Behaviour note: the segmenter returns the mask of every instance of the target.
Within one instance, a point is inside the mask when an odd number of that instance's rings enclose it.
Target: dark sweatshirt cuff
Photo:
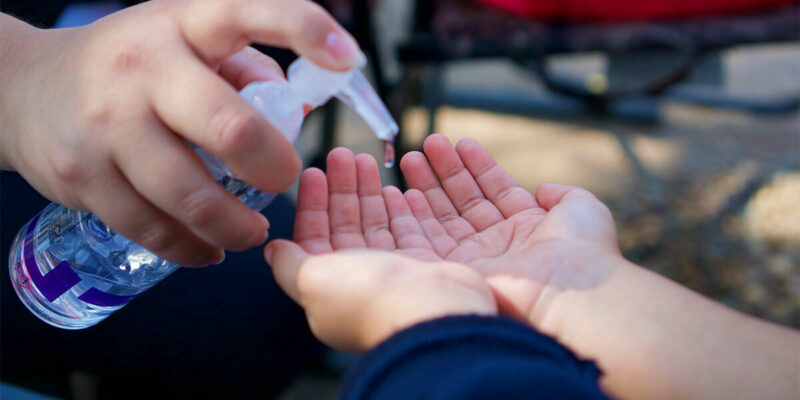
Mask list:
[[[470,316],[452,316],[425,322],[397,333],[361,357],[345,379],[342,394],[342,399],[389,399],[412,398],[423,399],[480,398],[484,396],[496,396],[530,390],[557,391],[561,383],[579,391],[574,393],[550,393],[565,398],[605,398],[597,385],[600,372],[593,362],[581,360],[554,340],[517,321],[502,317]],[[531,393],[521,393],[525,398],[530,398]],[[587,396],[573,396],[584,392]],[[469,393],[458,394],[461,390]]]

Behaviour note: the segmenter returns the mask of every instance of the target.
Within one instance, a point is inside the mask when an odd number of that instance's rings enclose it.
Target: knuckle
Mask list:
[[[483,197],[477,194],[474,194],[466,200],[463,204],[462,209],[462,214],[473,209],[478,206],[482,204],[485,200]]]
[[[327,28],[333,25],[330,15],[321,5],[314,2],[306,2],[304,7],[302,11],[301,17],[305,23],[307,23],[323,25]]]
[[[186,223],[193,226],[206,226],[215,219],[219,209],[220,209],[219,198],[217,194],[211,190],[207,189],[199,189],[191,192],[180,200],[178,205],[184,217]]]
[[[283,70],[278,62],[272,58],[250,47],[248,47],[245,54],[247,59],[257,65],[259,69],[266,71],[271,74],[274,79],[287,80]],[[241,72],[245,72],[244,68]]]
[[[146,225],[142,227],[136,236],[135,241],[152,252],[157,253],[162,253],[171,247],[174,235],[171,228],[163,223],[155,222]]]
[[[124,41],[116,44],[109,51],[110,56],[109,61],[112,68],[117,71],[129,73],[135,71],[140,71],[147,68],[149,64],[148,50],[144,44],[132,41]]]
[[[293,184],[300,172],[302,165],[299,157],[295,152],[291,155],[286,154],[289,157],[287,162],[282,165],[281,172],[280,174],[276,174],[271,177],[271,184],[275,187],[274,191],[283,191]]]
[[[241,227],[242,228],[236,230],[227,236],[225,244],[225,248],[235,251],[244,251],[260,244],[263,240],[263,231],[255,231]]]
[[[441,175],[443,180],[448,179],[457,175],[463,171],[463,166],[457,163],[453,163],[453,164],[445,166],[441,171]]]
[[[83,100],[80,105],[79,114],[85,125],[88,129],[96,130],[102,130],[109,125],[113,117],[113,110],[111,104],[102,97],[100,96],[94,96]]]
[[[253,111],[233,110],[229,108],[223,108],[213,116],[210,124],[213,134],[215,143],[212,145],[220,154],[236,154],[245,153],[262,145],[262,135],[259,134],[259,129],[262,117]]]
[[[490,173],[504,173],[503,169],[493,160],[492,161],[478,166],[477,170],[475,172],[475,177],[480,177],[485,176]]]
[[[328,13],[319,5],[313,2],[305,2],[303,7],[296,8],[293,16],[291,25],[289,25],[289,34],[296,40],[308,41],[315,44],[322,45],[325,41],[329,32],[335,29],[334,23]]]
[[[75,183],[84,182],[87,178],[87,171],[84,165],[84,157],[82,157],[74,151],[67,150],[54,153],[51,161],[54,173],[60,181],[67,183]]]
[[[497,193],[494,203],[499,203],[506,199],[510,196],[519,196],[521,192],[522,194],[529,193],[524,189],[515,185],[510,185],[503,188]]]
[[[283,71],[280,65],[277,61],[272,58],[265,55],[260,52],[254,51],[249,53],[248,58],[249,56],[251,60],[260,62],[264,68],[267,68],[283,76]]]
[[[203,18],[205,24],[205,29],[210,29],[209,33],[213,32],[220,34],[229,33],[230,28],[236,27],[238,21],[241,21],[243,14],[247,11],[246,8],[251,0],[218,0],[216,1],[195,1],[196,7],[193,8],[198,11],[197,15],[209,16],[214,15],[212,19]]]
[[[188,255],[184,257],[182,261],[178,261],[179,264],[184,266],[191,267],[203,267],[209,264],[209,260],[214,256],[213,252],[203,251],[196,251],[190,256]]]

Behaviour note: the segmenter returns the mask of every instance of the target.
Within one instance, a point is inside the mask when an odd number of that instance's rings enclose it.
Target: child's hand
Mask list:
[[[514,181],[476,141],[468,139],[461,141],[454,149],[444,135],[431,135],[424,143],[425,156],[418,152],[409,153],[401,160],[401,167],[410,188],[404,195],[411,212],[427,242],[420,241],[416,247],[430,248],[441,258],[470,265],[482,273],[495,291],[501,311],[539,326],[555,296],[565,290],[592,287],[601,283],[610,272],[597,261],[603,258],[620,258],[615,225],[608,209],[590,193],[582,189],[558,184],[541,184],[534,195],[517,185]],[[390,215],[409,215],[397,191],[389,190],[387,200]]]
[[[585,190],[561,185],[542,184],[535,196],[518,186],[475,141],[465,140],[454,149],[443,135],[433,135],[425,141],[424,148],[428,157],[416,152],[407,154],[400,164],[411,188],[405,195],[393,187],[381,188],[376,161],[368,155],[353,156],[347,149],[336,149],[328,156],[327,175],[316,169],[309,169],[301,176],[294,240],[309,252],[317,254],[344,249],[371,248],[391,251],[428,261],[453,261],[471,266],[484,276],[494,291],[500,311],[538,325],[557,293],[572,288],[586,288],[599,284],[610,272],[599,260],[603,258],[620,258],[614,223],[606,207]]]
[[[45,197],[72,208],[92,211],[115,230],[169,260],[185,265],[204,265],[222,258],[221,248],[243,250],[265,241],[268,222],[219,186],[187,144],[187,139],[226,162],[239,177],[264,191],[278,193],[293,183],[301,163],[291,144],[236,93],[238,89],[255,80],[285,79],[277,63],[247,46],[251,41],[293,49],[321,66],[339,70],[352,68],[364,58],[354,41],[326,12],[312,2],[279,0],[178,0],[149,2],[115,13],[90,25],[72,29],[39,30],[1,14],[4,38],[0,64],[3,93],[0,109],[0,167],[15,169]]]
[[[330,294],[322,298],[334,305],[335,295],[388,305],[383,312],[392,313],[414,308],[418,298],[428,301],[433,282],[451,282],[438,300],[446,304],[475,298],[479,284],[473,277],[455,280],[450,270],[469,276],[456,266],[470,265],[491,287],[499,311],[525,320],[538,329],[554,337],[582,357],[594,359],[603,371],[602,386],[616,398],[797,398],[797,352],[800,335],[788,329],[773,326],[727,309],[623,259],[619,251],[614,224],[608,209],[586,190],[561,185],[541,184],[534,196],[517,185],[476,142],[466,139],[453,148],[444,136],[434,134],[424,142],[425,154],[411,153],[402,158],[401,167],[411,189],[403,195],[393,186],[381,189],[375,160],[365,155],[354,156],[346,149],[335,149],[328,157],[328,176],[311,168],[301,177],[294,239],[309,253],[326,253],[334,250],[367,248],[382,249],[384,253],[363,254],[357,263],[341,252],[316,260],[313,270],[321,271],[334,264],[309,292]],[[318,306],[320,310],[339,316],[355,309]],[[350,291],[337,289],[338,281],[357,282]],[[400,279],[384,279],[386,269],[400,272]],[[391,258],[391,252],[416,258],[421,265],[406,258]],[[359,297],[357,291],[364,290],[370,297]],[[384,294],[393,301],[381,303]],[[426,267],[429,274],[416,275]],[[415,281],[422,289],[415,292]]]
[[[497,310],[491,290],[479,273],[462,264],[440,261],[428,262],[388,252],[364,250],[309,255],[300,245],[284,240],[275,240],[265,248],[265,257],[271,265],[276,280],[286,293],[305,309],[309,325],[316,337],[332,347],[347,351],[362,351],[373,347],[398,331],[424,321],[450,315],[471,314],[495,314]]]

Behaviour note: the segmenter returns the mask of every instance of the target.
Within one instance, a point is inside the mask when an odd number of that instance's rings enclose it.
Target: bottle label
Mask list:
[[[31,219],[22,244],[22,252],[29,279],[33,286],[51,303],[82,281],[67,261],[61,261],[55,268],[43,275],[34,255],[34,237],[37,223],[42,213]],[[77,298],[92,305],[108,307],[125,305],[139,295],[121,296],[107,293],[93,287],[91,287]]]

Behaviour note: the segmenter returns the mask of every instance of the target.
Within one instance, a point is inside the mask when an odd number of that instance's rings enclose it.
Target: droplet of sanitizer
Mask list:
[[[384,149],[383,164],[385,168],[390,168],[394,166],[396,157],[395,152],[395,148],[394,144],[392,140],[384,140]]]

